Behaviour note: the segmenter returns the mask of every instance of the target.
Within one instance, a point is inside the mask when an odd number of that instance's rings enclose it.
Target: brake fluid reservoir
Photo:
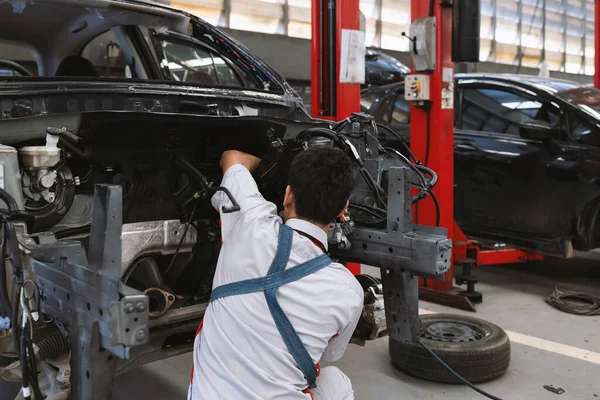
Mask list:
[[[60,150],[57,145],[59,139],[58,136],[47,134],[46,137],[46,146],[26,146],[19,149],[19,153],[21,154],[24,166],[30,168],[52,168],[60,162]]]
[[[3,145],[0,144],[0,187],[10,194],[16,202],[19,210],[24,210],[24,199],[22,189],[22,185],[18,159],[18,154],[16,149],[12,147]],[[6,209],[7,205],[0,199],[0,208]]]

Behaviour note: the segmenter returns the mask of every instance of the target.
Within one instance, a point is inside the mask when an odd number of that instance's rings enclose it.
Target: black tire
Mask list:
[[[507,370],[510,360],[510,342],[506,332],[496,325],[480,319],[466,316],[446,314],[434,314],[421,317],[421,341],[432,349],[436,354],[462,377],[473,383],[488,381],[501,376]],[[421,345],[402,341],[390,337],[389,348],[391,359],[395,366],[402,371],[412,376],[436,382],[453,383],[461,382],[453,375]],[[455,336],[451,333],[439,334],[443,331],[440,327],[448,326],[473,331],[466,335],[461,334]],[[432,330],[439,333],[431,335]]]
[[[365,275],[361,274],[362,275],[356,275],[355,278],[356,278],[363,289],[363,290],[367,290],[370,286],[380,284],[381,282],[379,278],[373,277],[369,275]]]

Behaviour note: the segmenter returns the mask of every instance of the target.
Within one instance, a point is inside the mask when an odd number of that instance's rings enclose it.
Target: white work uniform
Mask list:
[[[215,299],[208,307],[200,334],[196,338],[194,350],[194,371],[188,398],[195,400],[249,400],[254,399],[311,400],[311,394],[302,392],[307,388],[307,382],[285,345],[274,322],[262,292]],[[313,361],[334,361],[341,358],[362,312],[364,293],[355,277],[340,263],[332,264],[302,279],[280,287],[277,294],[279,304],[297,332]],[[222,206],[231,204],[221,191],[212,198],[212,205],[221,212],[222,235],[223,245],[219,257],[213,284],[213,288],[229,283],[265,276],[275,255],[281,221],[275,205],[265,200],[259,192],[256,183],[247,169],[241,165],[235,165],[226,170],[221,186],[228,188],[241,207],[241,212],[222,213]],[[327,367],[328,372],[317,379],[317,388],[313,392],[322,399],[333,400],[354,399],[349,379],[334,367]],[[322,250],[306,237],[294,232],[291,253],[286,269],[322,255]],[[294,229],[302,231],[318,240],[327,248],[327,235],[322,229],[304,220],[292,219],[285,224]],[[321,378],[333,381],[320,383]]]

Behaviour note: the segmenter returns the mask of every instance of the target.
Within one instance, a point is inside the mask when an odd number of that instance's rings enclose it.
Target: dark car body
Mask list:
[[[383,85],[392,83],[402,81],[405,76],[410,73],[410,69],[395,58],[379,51],[370,49],[366,51],[365,59],[366,69],[366,75],[365,84],[369,86],[374,85]]]
[[[561,256],[570,256],[573,250],[589,250],[600,246],[600,91],[575,82],[529,76],[502,75],[458,74],[455,78],[455,119],[454,142],[455,172],[455,219],[464,231],[473,236],[502,242]],[[397,132],[409,140],[410,105],[404,98],[404,83],[364,89],[361,100],[362,109],[375,117],[378,122],[391,126]]]

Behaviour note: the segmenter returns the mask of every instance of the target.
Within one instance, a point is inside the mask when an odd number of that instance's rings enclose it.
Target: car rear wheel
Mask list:
[[[587,204],[583,209],[576,223],[576,234],[573,242],[575,249],[585,251],[600,247],[600,196]]]
[[[491,380],[500,376],[507,370],[510,360],[510,342],[506,332],[496,325],[480,319],[466,316],[446,314],[434,314],[421,317],[421,331],[420,340],[435,352],[438,356],[461,376],[471,382],[482,382]],[[453,375],[421,345],[397,340],[390,336],[389,349],[392,361],[400,370],[412,376],[438,382],[451,383],[461,383],[458,379]]]

